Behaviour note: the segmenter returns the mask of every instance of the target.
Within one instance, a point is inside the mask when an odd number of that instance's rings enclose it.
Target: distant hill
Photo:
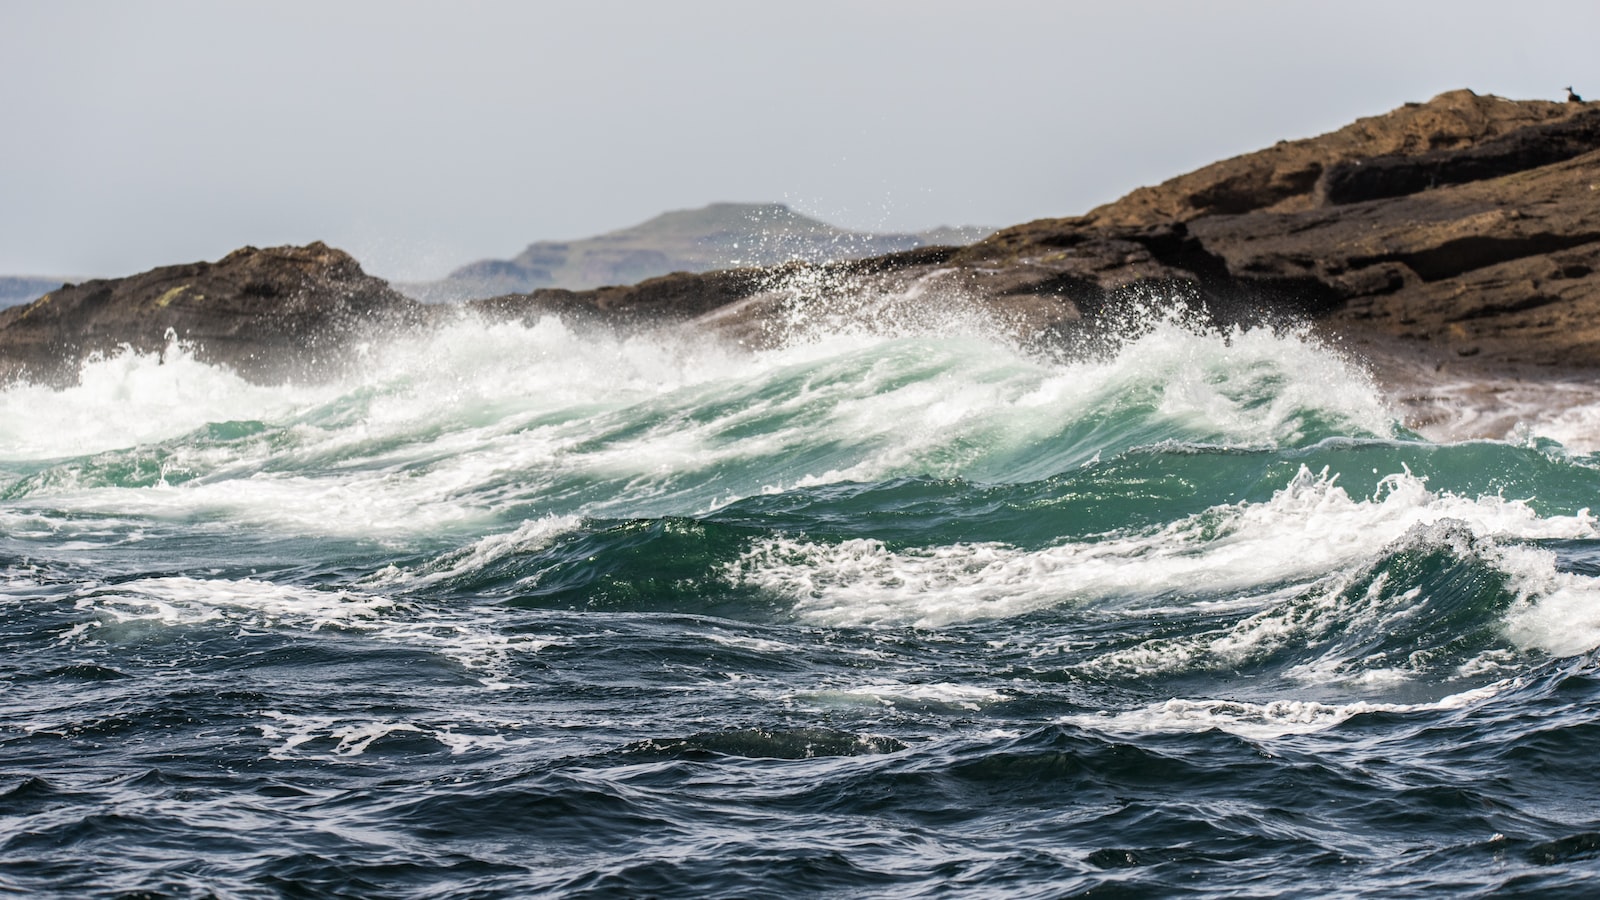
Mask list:
[[[873,256],[930,245],[967,245],[988,235],[994,229],[975,227],[945,227],[921,232],[879,234],[846,230],[798,213],[783,204],[716,203],[697,209],[667,212],[638,225],[591,238],[533,243],[511,260],[482,260],[459,268],[441,281],[396,285],[403,293],[428,302],[460,301],[552,287],[576,289],[632,284],[653,277],[679,271],[698,272],[734,267],[770,265],[796,259],[816,262]]]
[[[65,282],[77,280],[59,277],[27,276],[0,276],[0,308],[12,306],[32,301],[45,294],[62,286]]]

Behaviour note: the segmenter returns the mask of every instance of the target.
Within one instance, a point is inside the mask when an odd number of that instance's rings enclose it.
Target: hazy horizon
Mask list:
[[[99,0],[60,4],[2,0],[0,17],[0,108],[11,138],[0,143],[0,275],[118,275],[223,255],[239,246],[325,241],[354,253],[371,272],[396,280],[428,280],[475,259],[512,257],[529,242],[587,237],[713,202],[778,202],[843,228],[906,232],[946,225],[1004,226],[1042,217],[1071,215],[1219,159],[1329,130],[1455,88],[1523,99],[1561,99],[1564,84],[1600,97],[1600,68],[1591,49],[1600,7],[1567,1],[1525,5],[1517,16],[1486,3],[1348,4],[1328,9],[1258,3],[1081,5],[821,2],[800,9],[713,2],[637,7],[624,3],[549,4],[301,3],[237,7],[182,0],[126,6]]]

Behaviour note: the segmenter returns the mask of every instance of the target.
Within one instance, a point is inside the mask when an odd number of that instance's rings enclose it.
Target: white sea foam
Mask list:
[[[1600,579],[1558,570],[1554,552],[1528,547],[1508,547],[1499,552],[1498,564],[1512,576],[1511,584],[1518,598],[1506,616],[1506,633],[1520,648],[1547,652],[1559,656],[1575,655],[1600,647]]]
[[[1221,631],[1173,639],[1156,639],[1098,657],[1087,666],[1103,674],[1146,675],[1197,669],[1231,670],[1283,649],[1315,655],[1287,670],[1287,676],[1311,684],[1373,688],[1410,680],[1437,663],[1438,650],[1422,646],[1401,657],[1380,648],[1363,648],[1361,639],[1350,650],[1340,647],[1340,636],[1439,632],[1442,643],[1452,625],[1432,626],[1436,608],[1421,587],[1393,591],[1388,573],[1379,573],[1357,594],[1349,590],[1366,572],[1360,565],[1338,569],[1305,590],[1275,597],[1263,610]],[[1502,633],[1519,651],[1571,656],[1600,646],[1600,579],[1559,571],[1553,551],[1490,539],[1472,530],[1466,521],[1452,518],[1415,526],[1383,552],[1448,547],[1457,558],[1470,559],[1504,573],[1513,602],[1502,618]],[[1454,665],[1456,675],[1468,678],[1506,671],[1506,647],[1490,647]],[[1546,529],[1533,529],[1533,536],[1594,537],[1594,522],[1575,517]]]
[[[337,394],[337,387],[272,387],[252,385],[229,370],[197,362],[188,348],[175,343],[163,354],[141,354],[128,349],[83,363],[80,384],[60,390],[24,383],[0,388],[0,460],[31,460],[83,455],[175,438],[208,424],[233,421],[280,419]]]
[[[549,545],[553,539],[576,528],[582,520],[569,516],[548,516],[540,519],[527,521],[511,532],[487,535],[462,550],[447,554],[416,570],[404,569],[391,565],[373,574],[367,581],[371,586],[381,588],[414,590],[446,580],[478,572],[508,556],[536,551]]]
[[[329,739],[336,742],[331,754],[337,756],[360,756],[374,740],[398,732],[422,733],[423,729],[409,723],[397,722],[340,722],[337,718],[326,716],[290,716],[269,711],[264,716],[284,725],[261,724],[257,726],[268,740],[282,740],[282,745],[268,754],[273,758],[283,759],[291,757],[303,745],[322,738]]]
[[[79,608],[92,610],[104,623],[152,622],[172,626],[186,626],[222,620],[257,628],[275,627],[288,621],[315,629],[327,626],[347,626],[373,622],[396,606],[389,598],[346,591],[326,591],[278,584],[254,579],[209,579],[175,576],[143,579],[86,589],[78,602]]]
[[[388,541],[413,535],[475,528],[497,521],[493,512],[481,503],[428,502],[431,485],[415,483],[393,473],[360,475],[337,479],[294,476],[272,476],[140,489],[100,488],[63,494],[50,499],[59,508],[87,513],[109,514],[120,519],[151,519],[177,522],[226,523],[264,528],[291,536],[333,536]]]
[[[1126,379],[1150,379],[1160,387],[1162,411],[1199,432],[1213,432],[1224,439],[1253,443],[1295,444],[1305,439],[1309,413],[1342,423],[1345,433],[1391,434],[1394,414],[1364,370],[1300,332],[1278,333],[1265,329],[1236,329],[1222,334],[1210,333],[1158,315],[1146,334],[1121,348],[1112,366],[1127,370]]]
[[[1488,700],[1502,691],[1509,682],[1499,683],[1450,695],[1435,702],[1422,704],[1373,703],[1363,701],[1341,704],[1331,704],[1301,700],[1281,700],[1259,703],[1224,700],[1201,700],[1173,699],[1144,708],[1119,712],[1103,712],[1065,717],[1060,721],[1099,731],[1122,733],[1166,732],[1201,732],[1215,729],[1258,740],[1316,732],[1338,725],[1357,715],[1374,712],[1404,713],[1458,709]]]
[[[793,644],[745,635],[727,634],[716,631],[709,631],[700,636],[713,643],[732,648],[752,651],[767,654],[790,654],[797,655],[804,652],[800,646]]]
[[[1537,437],[1555,440],[1573,453],[1588,454],[1600,451],[1600,386],[1590,382],[1493,380],[1445,383],[1428,386],[1424,395],[1407,398],[1407,405],[1414,407],[1416,413],[1430,421],[1418,427],[1419,432],[1434,440],[1449,441],[1478,438],[1501,439],[1523,444]]]
[[[880,705],[889,707],[902,706],[922,708],[944,708],[975,711],[994,704],[1005,702],[1009,698],[999,691],[974,685],[967,685],[945,682],[909,683],[882,681],[853,686],[801,692],[797,697],[806,702],[826,706]]]
[[[1474,499],[1429,493],[1423,480],[1404,472],[1385,479],[1376,497],[1354,500],[1326,474],[1303,470],[1267,502],[1217,507],[1148,532],[1112,534],[1030,551],[990,542],[895,551],[870,538],[828,544],[781,537],[760,542],[731,567],[729,576],[790,598],[800,619],[827,625],[912,625],[930,627],[983,618],[1007,617],[1064,604],[1147,602],[1173,596],[1200,597],[1267,591],[1357,567],[1417,526],[1451,519],[1484,537],[1505,536],[1518,539],[1595,536],[1597,523],[1589,513],[1542,518],[1523,502],[1491,496]]]
[[[500,751],[539,742],[537,738],[520,733],[525,723],[467,716],[465,721],[452,723],[345,719],[333,716],[289,713],[267,709],[259,714],[266,720],[255,725],[264,739],[279,742],[268,754],[273,759],[288,759],[306,756],[336,758],[360,757],[375,741],[393,734],[416,734],[442,744],[453,756],[482,750]]]
[[[1527,411],[1519,415],[1520,424],[1506,436],[1511,440],[1534,436],[1551,438],[1574,453],[1591,454],[1600,452],[1600,389],[1593,385],[1584,385],[1588,390],[1581,399],[1573,398],[1566,405],[1545,406],[1535,411]]]
[[[557,642],[537,635],[504,632],[492,609],[439,611],[423,609],[377,594],[352,590],[322,590],[255,580],[175,576],[139,579],[111,585],[94,585],[80,589],[76,607],[92,616],[62,636],[63,641],[117,641],[130,627],[221,628],[236,633],[267,629],[290,628],[312,631],[328,628],[351,630],[449,658],[471,673],[484,685],[497,690],[514,686],[509,664],[516,655],[537,652]]]

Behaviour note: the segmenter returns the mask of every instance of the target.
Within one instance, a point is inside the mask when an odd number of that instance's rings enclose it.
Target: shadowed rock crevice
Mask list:
[[[1277,169],[1269,171],[1253,170],[1227,177],[1198,189],[1186,200],[1194,209],[1204,215],[1229,215],[1245,213],[1264,208],[1304,194],[1314,188],[1324,173],[1321,163],[1313,162],[1302,168]]]
[[[1452,278],[1476,270],[1523,258],[1546,255],[1600,241],[1600,234],[1551,234],[1546,233],[1513,236],[1469,235],[1415,252],[1353,259],[1352,266],[1363,268],[1386,262],[1397,262],[1404,265],[1425,282],[1434,282]]]
[[[1534,293],[1510,302],[1498,304],[1488,304],[1466,309],[1456,315],[1446,317],[1450,321],[1460,322],[1522,312],[1561,302],[1562,298],[1555,295]]]
[[[1468,149],[1436,151],[1413,157],[1395,156],[1341,162],[1327,169],[1314,185],[1314,205],[1338,205],[1407,195],[1443,186],[1500,177],[1571,159],[1600,146],[1600,110],[1588,110],[1567,120],[1531,126]]]
[[[1162,264],[1176,269],[1193,273],[1195,280],[1203,287],[1217,288],[1228,284],[1233,280],[1225,259],[1207,250],[1203,243],[1191,235],[1185,223],[1177,223],[1171,227],[1155,231],[1145,241],[1155,259]]]

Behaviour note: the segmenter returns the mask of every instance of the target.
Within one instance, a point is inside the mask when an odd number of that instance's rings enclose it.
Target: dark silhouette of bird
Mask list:
[[[1572,87],[1569,86],[1564,89],[1567,91],[1567,102],[1580,103],[1584,102],[1581,96],[1580,96],[1573,91]]]

